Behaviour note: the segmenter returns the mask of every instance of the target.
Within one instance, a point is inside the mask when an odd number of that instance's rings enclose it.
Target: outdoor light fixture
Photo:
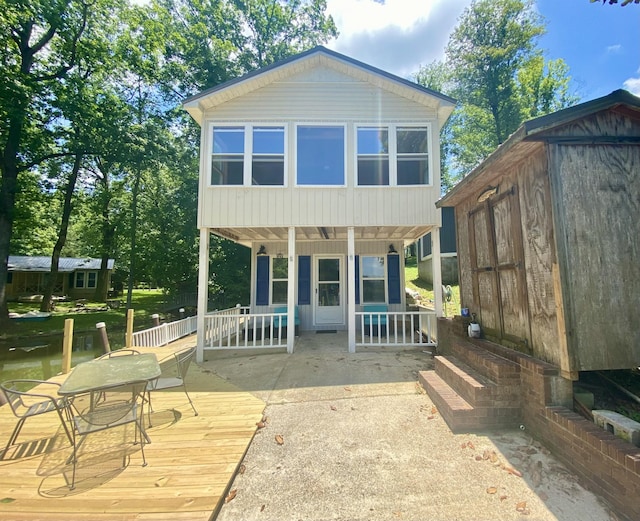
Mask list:
[[[477,201],[479,202],[483,202],[485,201],[498,192],[498,187],[496,186],[489,186],[478,196]]]
[[[267,255],[267,253],[266,249],[264,245],[261,245],[257,253],[258,256],[263,256]]]
[[[396,254],[397,256],[398,252],[395,248],[393,244],[390,244],[389,247],[388,254]]]

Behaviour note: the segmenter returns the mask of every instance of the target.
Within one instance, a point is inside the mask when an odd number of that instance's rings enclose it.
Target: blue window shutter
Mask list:
[[[311,256],[298,256],[298,305],[311,305]]]
[[[257,256],[256,283],[256,305],[260,306],[269,305],[269,256]]]
[[[359,257],[357,254],[355,257],[355,302],[356,304],[360,304],[360,300],[359,269]]]
[[[387,270],[388,288],[388,304],[401,304],[400,269],[399,255],[387,255],[387,264],[388,272]]]

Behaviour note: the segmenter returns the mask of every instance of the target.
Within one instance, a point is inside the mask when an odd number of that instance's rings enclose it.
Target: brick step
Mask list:
[[[473,406],[492,406],[494,398],[497,394],[497,389],[495,383],[481,375],[471,367],[451,356],[441,356],[434,356],[435,368],[436,374],[458,393],[461,397]]]
[[[512,361],[481,348],[469,341],[458,338],[453,341],[451,345],[451,352],[460,361],[473,368],[476,372],[499,386],[506,385],[511,385],[518,386],[520,382],[520,366]]]
[[[485,430],[495,428],[514,427],[520,424],[521,412],[519,407],[498,407],[482,406],[474,407],[461,396],[433,370],[419,372],[419,381],[451,430],[455,433]]]

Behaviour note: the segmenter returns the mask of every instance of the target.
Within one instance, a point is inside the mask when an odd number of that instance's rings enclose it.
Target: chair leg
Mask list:
[[[4,459],[9,449],[15,442],[20,432],[22,427],[25,422],[26,418],[20,418],[17,423],[2,454],[2,456],[0,459]]]
[[[186,386],[183,380],[183,388],[185,393],[194,412],[194,416],[198,416],[198,413],[188,393]]]

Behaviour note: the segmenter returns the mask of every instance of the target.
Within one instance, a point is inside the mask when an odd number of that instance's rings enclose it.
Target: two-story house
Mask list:
[[[199,314],[199,356],[212,345],[212,330],[206,310],[210,233],[241,243],[252,249],[251,304],[241,312],[254,318],[250,329],[295,324],[298,331],[348,330],[349,350],[354,351],[359,333],[375,325],[378,342],[398,344],[396,328],[383,327],[399,318],[394,313],[406,312],[404,284],[404,247],[441,225],[441,215],[434,202],[440,198],[439,131],[454,108],[454,99],[320,46],[186,99],[183,106],[201,126],[200,174],[198,220],[200,233]],[[441,302],[439,262],[433,262],[438,311]],[[285,332],[287,349],[292,353],[295,331],[291,326]],[[434,258],[438,258],[439,244],[433,241]]]

